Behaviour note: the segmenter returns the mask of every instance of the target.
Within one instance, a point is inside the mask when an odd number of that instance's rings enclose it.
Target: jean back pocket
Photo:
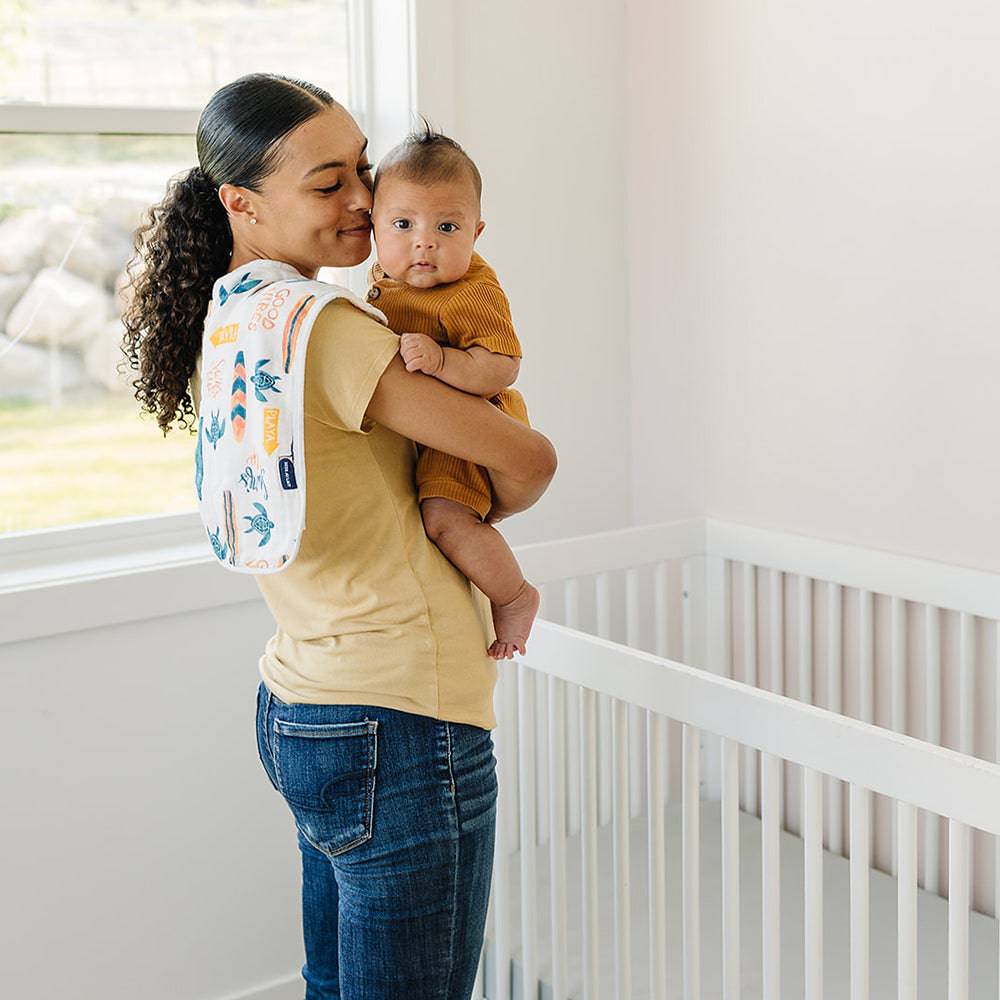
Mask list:
[[[318,849],[330,857],[341,854],[371,838],[377,761],[377,720],[369,720],[341,723],[304,723],[275,718],[273,722],[273,757],[279,790],[289,806],[303,835]]]

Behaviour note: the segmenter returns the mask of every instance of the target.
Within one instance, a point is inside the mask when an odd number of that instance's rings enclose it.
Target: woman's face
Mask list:
[[[289,263],[306,276],[313,277],[320,266],[349,267],[364,262],[371,251],[371,166],[367,154],[367,141],[348,112],[336,104],[300,125],[282,140],[277,169],[265,178],[258,193],[242,189],[247,210],[230,213],[234,234],[233,260],[274,259]]]

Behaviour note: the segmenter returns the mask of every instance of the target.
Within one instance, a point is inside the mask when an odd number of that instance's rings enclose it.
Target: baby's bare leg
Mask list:
[[[496,641],[489,647],[489,654],[496,659],[513,657],[515,650],[524,654],[529,633],[538,609],[540,597],[538,591],[524,579],[515,557],[501,534],[490,525],[482,522],[476,512],[456,501],[436,497],[422,500],[421,509],[426,532],[448,559],[491,600]]]

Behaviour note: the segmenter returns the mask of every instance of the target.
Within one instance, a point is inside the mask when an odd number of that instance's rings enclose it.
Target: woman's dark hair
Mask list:
[[[335,101],[328,92],[309,83],[274,74],[249,74],[219,89],[204,108],[197,129],[198,166],[172,179],[163,200],[150,208],[135,236],[134,255],[127,268],[126,305],[123,316],[125,363],[139,374],[132,384],[143,410],[154,414],[165,435],[176,419],[182,427],[194,425],[194,410],[188,387],[201,346],[204,320],[215,281],[227,272],[232,251],[232,232],[217,190],[225,182],[257,191],[262,181],[277,168],[282,138]]]

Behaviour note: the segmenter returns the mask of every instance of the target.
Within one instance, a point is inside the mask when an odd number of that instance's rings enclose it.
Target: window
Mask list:
[[[357,0],[229,0],[209,4],[187,0],[14,0],[0,5],[0,339],[0,534],[147,514],[193,510],[192,437],[174,429],[164,441],[152,417],[140,417],[127,378],[116,373],[121,338],[119,289],[141,211],[162,196],[168,178],[196,162],[193,134],[200,108],[217,87],[247,72],[263,70],[305,77],[347,101],[360,119],[364,110],[349,95],[359,92],[358,46],[349,43],[361,5]]]

